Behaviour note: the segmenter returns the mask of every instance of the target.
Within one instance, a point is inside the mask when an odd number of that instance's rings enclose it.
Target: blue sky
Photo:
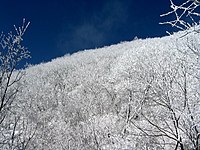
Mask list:
[[[8,31],[13,30],[13,24],[21,25],[22,19],[26,17],[26,20],[31,21],[31,23],[25,35],[24,43],[30,50],[32,57],[28,63],[36,64],[49,61],[54,58],[62,56],[68,53],[73,53],[80,50],[96,48],[118,43],[122,41],[130,41],[136,36],[140,38],[155,37],[166,35],[166,30],[172,29],[168,26],[159,25],[164,19],[159,16],[161,14],[170,10],[170,6],[169,0],[155,0],[151,1],[147,0],[1,0],[0,9],[0,31],[8,32]]]

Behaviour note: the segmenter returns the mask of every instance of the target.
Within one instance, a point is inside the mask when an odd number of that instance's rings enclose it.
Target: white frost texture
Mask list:
[[[31,150],[135,150],[153,150],[192,149],[199,149],[200,141],[200,34],[193,32],[186,34],[185,31],[168,36],[159,38],[135,39],[135,40],[97,49],[87,50],[55,59],[50,62],[28,67],[25,71],[25,75],[20,81],[20,90],[16,96],[13,105],[17,106],[15,111],[19,114],[21,121],[18,125],[16,132],[23,131],[23,139],[28,142],[26,149]],[[34,130],[34,136],[30,138]]]

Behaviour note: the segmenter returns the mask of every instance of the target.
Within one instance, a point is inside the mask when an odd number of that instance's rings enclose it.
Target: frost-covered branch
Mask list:
[[[22,27],[17,28],[15,25],[16,35],[11,32],[6,35],[7,34],[2,33],[0,37],[1,52],[0,53],[0,119],[3,118],[3,113],[5,109],[8,109],[8,106],[11,105],[12,98],[13,98],[15,94],[14,95],[12,93],[16,93],[17,89],[16,86],[13,90],[12,88],[14,83],[18,82],[21,78],[21,73],[16,75],[16,77],[14,77],[14,72],[17,66],[23,59],[26,59],[30,57],[29,51],[22,44],[23,36],[30,22],[28,22],[25,26],[25,20],[24,18]],[[11,88],[13,92],[9,92]],[[13,95],[13,96],[10,97],[9,95]]]
[[[15,149],[22,144],[17,141],[18,136],[22,136],[17,134],[18,133],[24,132],[24,131],[20,129],[21,123],[17,113],[16,114],[17,110],[13,109],[15,108],[16,96],[20,89],[20,85],[19,83],[22,78],[24,74],[22,71],[16,71],[17,66],[24,60],[30,58],[30,53],[27,48],[23,46],[22,42],[23,40],[23,36],[25,33],[30,23],[30,22],[26,23],[25,19],[23,19],[23,23],[21,27],[18,27],[14,26],[15,30],[16,33],[10,32],[7,34],[2,33],[0,36],[0,132],[0,147],[3,149]],[[22,143],[25,144],[27,143]],[[17,148],[20,149],[22,148]]]
[[[199,23],[196,17],[200,17],[200,12],[199,14],[198,9],[200,5],[200,1],[198,0],[187,0],[183,3],[180,5],[175,4],[173,1],[174,0],[170,0],[170,6],[172,10],[168,12],[161,15],[159,16],[164,17],[173,15],[175,17],[172,20],[160,23],[161,24],[168,24],[181,30],[185,30],[190,28],[194,26],[199,24]],[[200,31],[198,30],[197,30],[198,32]]]

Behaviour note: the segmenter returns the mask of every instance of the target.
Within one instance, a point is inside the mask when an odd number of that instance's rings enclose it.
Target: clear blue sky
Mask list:
[[[0,31],[6,32],[13,29],[13,24],[21,25],[22,19],[26,17],[26,20],[31,21],[31,23],[25,35],[24,43],[30,50],[32,58],[29,62],[32,64],[36,64],[49,61],[54,58],[65,55],[67,53],[73,53],[82,50],[105,46],[118,43],[122,41],[127,41],[132,40],[136,36],[140,38],[154,37],[166,35],[166,30],[171,29],[166,26],[160,25],[158,23],[165,19],[159,17],[159,15],[170,10],[169,0],[91,0],[1,0],[0,5]]]

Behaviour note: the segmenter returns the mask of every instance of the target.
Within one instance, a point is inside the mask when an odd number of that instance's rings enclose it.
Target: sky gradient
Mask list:
[[[159,25],[159,22],[165,21],[159,15],[170,10],[170,6],[169,0],[155,0],[151,1],[147,0],[1,0],[0,9],[0,31],[7,32],[14,29],[13,26],[14,24],[18,26],[21,25],[23,17],[31,23],[24,37],[24,43],[31,53],[32,57],[28,62],[32,64],[37,64],[42,62],[46,62],[69,53],[71,54],[80,50],[96,48],[118,43],[122,41],[130,41],[136,36],[139,38],[158,37],[166,35],[166,31],[171,29],[169,26]]]

